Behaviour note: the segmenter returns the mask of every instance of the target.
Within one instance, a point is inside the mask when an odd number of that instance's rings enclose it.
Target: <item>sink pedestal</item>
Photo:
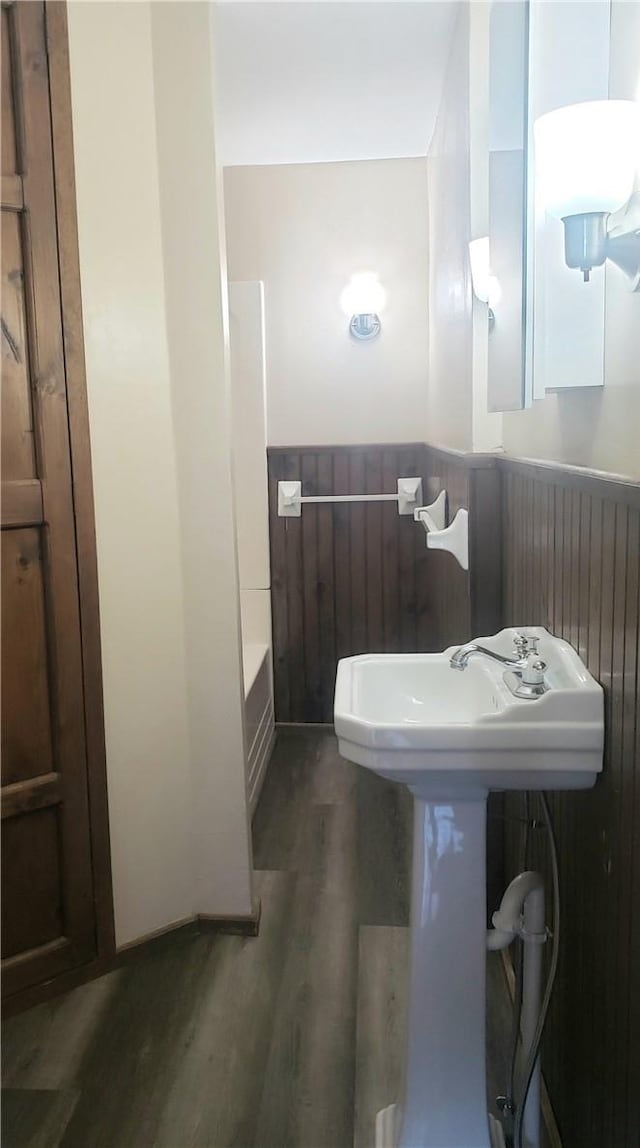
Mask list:
[[[541,696],[525,697],[511,690],[503,671],[524,638],[512,627],[467,646],[465,672],[451,669],[456,649],[436,654],[364,654],[339,661],[333,717],[341,755],[387,779],[406,784],[415,797],[415,812],[408,1054],[404,1098],[378,1115],[376,1148],[489,1148],[502,1142],[500,1125],[487,1116],[485,1071],[485,1002],[486,914],[485,865],[486,800],[489,790],[590,789],[603,765],[603,693],[571,646],[536,626],[525,637],[540,644],[546,690]]]
[[[387,1109],[378,1119],[377,1148],[491,1148],[486,1098],[485,1035],[486,890],[485,885],[486,813],[486,790],[455,791],[427,795],[414,787],[414,827],[408,1046],[405,1076],[405,1093],[395,1113]]]

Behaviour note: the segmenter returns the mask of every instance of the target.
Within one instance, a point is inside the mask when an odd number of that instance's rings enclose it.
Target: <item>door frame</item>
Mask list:
[[[115,936],[109,827],[96,540],[84,347],[76,204],[68,29],[66,0],[45,0],[45,30],[48,61],[56,225],[57,233],[61,318],[66,385],[75,534],[76,538],[88,800],[95,929],[95,956],[77,969],[21,990],[3,1000],[3,1011],[14,1012],[64,988],[80,971],[98,976],[106,959],[115,954]]]
[[[61,297],[61,312],[65,363],[78,569],[89,805],[97,954],[98,958],[115,953],[115,935],[109,827],[96,538],[84,345],[76,199],[67,10],[66,0],[46,0],[45,22],[49,67],[54,175]]]

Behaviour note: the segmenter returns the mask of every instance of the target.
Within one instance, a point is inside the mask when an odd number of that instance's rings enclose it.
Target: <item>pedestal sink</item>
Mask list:
[[[342,756],[409,787],[414,796],[414,831],[408,1048],[404,1098],[378,1115],[376,1148],[489,1148],[492,1143],[486,1101],[485,1048],[485,968],[486,946],[485,875],[486,798],[489,790],[575,789],[592,787],[602,766],[603,732],[603,692],[571,646],[540,628],[526,628],[526,637],[536,639],[543,662],[546,693],[521,700],[511,690],[505,665],[480,652],[473,654],[462,672],[449,664],[455,648],[436,654],[394,655],[369,654],[345,659],[339,662],[335,696],[335,728]],[[504,658],[513,655],[520,631],[508,629],[477,642]]]

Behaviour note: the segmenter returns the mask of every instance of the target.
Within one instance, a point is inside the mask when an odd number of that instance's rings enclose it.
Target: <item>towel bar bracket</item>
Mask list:
[[[460,508],[450,524],[446,527],[447,491],[441,490],[434,502],[427,506],[416,507],[413,512],[415,521],[422,524],[426,533],[426,542],[427,548],[447,551],[453,554],[460,566],[467,571],[469,567],[468,534],[468,512],[466,508]]]

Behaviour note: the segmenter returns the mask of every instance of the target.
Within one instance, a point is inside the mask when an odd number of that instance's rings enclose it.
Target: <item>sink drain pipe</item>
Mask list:
[[[522,1044],[522,1061],[526,1065],[536,1044],[541,1007],[543,964],[542,948],[548,935],[545,923],[545,899],[543,878],[539,872],[525,871],[517,876],[510,884],[504,894],[499,908],[492,916],[493,928],[487,931],[487,949],[492,950],[507,948],[517,936],[524,942],[521,1028]],[[538,1050],[534,1063],[522,1116],[522,1148],[540,1148],[540,1105],[541,1073],[540,1054]]]

